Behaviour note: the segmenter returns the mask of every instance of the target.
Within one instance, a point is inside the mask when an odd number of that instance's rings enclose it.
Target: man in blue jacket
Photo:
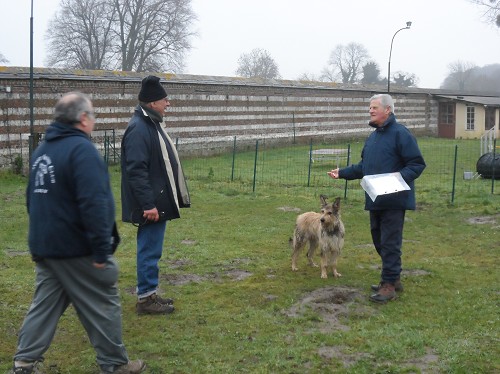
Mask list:
[[[174,144],[167,133],[163,118],[170,104],[165,90],[160,83],[160,78],[155,76],[147,76],[142,81],[140,92],[138,96],[139,104],[136,108],[123,137],[121,147],[122,193],[122,218],[124,222],[130,222],[138,226],[137,235],[137,292],[138,300],[136,306],[136,314],[168,314],[174,312],[173,299],[163,298],[158,295],[159,274],[158,263],[162,255],[166,221],[180,217],[180,208],[190,207],[190,199],[180,161]]]
[[[118,277],[118,268],[113,255],[119,240],[115,224],[115,207],[106,165],[89,138],[95,124],[92,103],[87,96],[77,91],[63,95],[55,107],[54,121],[47,129],[44,142],[34,151],[30,164],[29,182],[26,193],[29,218],[29,248],[36,265],[36,288],[32,303],[19,333],[17,351],[15,355],[13,373],[26,374],[38,372],[35,365],[41,361],[54,336],[59,319],[69,305],[73,305],[97,354],[97,361],[102,373],[134,374],[142,372],[146,366],[141,360],[129,361],[122,339],[121,308],[117,285]]]
[[[376,293],[370,296],[371,301],[383,303],[396,298],[396,291],[400,292],[404,289],[400,279],[401,269],[401,254],[402,240],[405,210],[416,210],[414,180],[420,176],[426,166],[416,140],[406,127],[398,123],[394,114],[394,105],[392,97],[387,94],[377,94],[370,99],[370,120],[369,125],[375,128],[366,141],[361,156],[361,161],[345,168],[332,170],[328,174],[335,179],[341,178],[346,180],[361,179],[365,176],[378,174],[399,172],[411,190],[384,195],[378,195],[374,201],[365,193],[365,209],[370,212],[370,226],[373,243],[382,261],[381,280],[379,284],[370,286]]]

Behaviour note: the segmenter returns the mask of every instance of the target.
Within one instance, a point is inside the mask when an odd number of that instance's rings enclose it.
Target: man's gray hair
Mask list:
[[[395,113],[394,102],[393,98],[388,94],[375,94],[377,95],[373,95],[370,99],[370,103],[373,100],[380,100],[381,105],[384,107],[390,107],[392,113]]]
[[[90,99],[87,95],[80,92],[70,92],[63,95],[58,101],[55,106],[54,121],[69,125],[73,125],[79,123],[81,115],[85,113],[93,115],[92,104]]]

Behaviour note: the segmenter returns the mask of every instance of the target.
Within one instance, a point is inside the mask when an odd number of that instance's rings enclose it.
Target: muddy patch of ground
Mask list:
[[[253,273],[243,270],[239,270],[236,269],[232,270],[226,271],[219,273],[211,273],[203,275],[191,274],[164,274],[160,275],[160,279],[167,281],[171,285],[178,286],[185,285],[189,283],[201,283],[206,281],[221,282],[226,279],[230,279],[232,281],[240,281],[245,279],[253,275]]]
[[[474,225],[483,225],[488,224],[493,226],[493,228],[500,228],[500,224],[499,223],[500,219],[500,215],[494,215],[490,216],[482,216],[472,217],[468,219],[467,220],[468,223]]]
[[[175,269],[181,269],[187,267],[192,264],[192,261],[188,259],[177,259],[175,260],[167,261],[169,265],[170,268]]]
[[[285,206],[281,207],[278,207],[277,210],[280,210],[286,212],[293,212],[297,213],[301,212],[301,210],[300,208]]]
[[[253,261],[249,258],[236,258],[228,261],[228,262],[216,264],[215,267],[219,270],[202,275],[185,273],[183,274],[160,274],[160,279],[166,280],[171,285],[185,285],[191,283],[201,283],[206,281],[221,282],[225,280],[240,281],[245,279],[253,275],[253,273],[241,269],[242,265],[247,265]],[[174,269],[181,270],[189,268],[193,263],[191,260],[183,258],[179,259],[171,260],[166,261],[169,269]]]
[[[348,320],[354,318],[368,318],[378,312],[378,308],[367,304],[367,299],[365,293],[355,288],[340,286],[331,286],[314,290],[306,294],[283,314],[293,318],[306,317],[313,315],[318,316],[312,321],[317,321],[317,326],[309,332],[313,333],[318,332],[327,334],[336,330],[349,331]],[[341,363],[346,370],[360,362],[372,359],[372,354],[365,352],[354,352],[346,346],[322,346],[317,350],[318,355],[326,362],[333,361]],[[435,373],[439,357],[429,347],[423,356],[409,359],[399,365],[409,370],[416,369],[421,373]],[[391,366],[391,363],[378,363],[374,362],[373,366],[377,372]],[[419,270],[414,270],[411,275],[422,275]]]
[[[360,353],[351,353],[347,347],[339,346],[325,346],[318,349],[318,355],[325,361],[337,360],[341,362],[345,369],[348,369],[361,360],[368,360],[372,358],[371,354],[362,352]],[[439,360],[439,356],[431,349],[427,347],[426,352],[423,356],[414,358],[400,364],[401,367],[410,370],[414,368],[418,369],[420,374],[436,373],[436,366]],[[382,369],[386,366],[390,368],[391,362],[385,363],[375,364],[376,369]]]
[[[167,281],[171,285],[184,285],[190,283],[199,283],[207,281],[220,282],[228,279],[232,281],[241,281],[253,275],[251,272],[240,269],[240,265],[243,265],[251,263],[251,259],[247,258],[236,258],[227,263],[217,264],[215,265],[218,271],[202,275],[192,274],[164,274],[160,275],[160,278]],[[191,265],[191,261],[186,259],[176,259],[178,260],[169,261],[169,266],[174,269],[181,269],[190,265]]]
[[[343,365],[346,369],[352,366],[362,359],[368,359],[372,356],[367,353],[348,353],[346,347],[336,346],[327,346],[319,348],[318,353],[321,358],[325,361],[331,361],[332,359],[336,360],[341,361]]]
[[[422,269],[403,269],[401,273],[404,276],[426,276],[431,274],[430,272]]]
[[[312,312],[318,316],[318,324],[317,329],[324,334],[336,330],[348,331],[349,327],[344,323],[350,316],[365,317],[372,315],[376,311],[372,307],[366,306],[363,302],[366,298],[358,289],[339,286],[332,286],[315,290],[307,294],[284,313],[290,317],[299,317],[304,316]]]
[[[30,251],[28,250],[17,250],[8,248],[3,252],[9,257],[26,256],[30,255]]]

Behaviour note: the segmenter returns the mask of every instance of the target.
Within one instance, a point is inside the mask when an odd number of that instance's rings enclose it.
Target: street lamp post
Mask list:
[[[404,27],[396,31],[393,36],[391,42],[389,58],[388,65],[388,75],[387,79],[388,83],[387,88],[387,92],[390,93],[390,77],[391,65],[391,61],[393,42],[395,37],[397,33],[401,31],[401,30],[410,29],[412,23],[413,22],[410,21],[406,22],[406,27]]]
[[[30,160],[35,147],[34,124],[34,112],[33,105],[34,107],[33,90],[33,31],[33,0],[31,0],[31,6],[30,29],[30,97],[30,124],[29,147],[29,160]]]

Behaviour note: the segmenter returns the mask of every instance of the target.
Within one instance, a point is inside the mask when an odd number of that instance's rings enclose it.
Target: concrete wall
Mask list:
[[[183,148],[199,149],[197,145],[210,143],[217,147],[233,142],[235,135],[239,141],[262,139],[278,142],[295,136],[298,141],[308,141],[312,138],[329,140],[341,137],[364,137],[371,129],[367,126],[369,99],[373,93],[378,93],[377,88],[369,87],[342,87],[335,84],[288,81],[261,81],[238,78],[155,74],[161,77],[171,102],[170,114],[166,119],[171,137],[176,138]],[[63,93],[77,89],[90,95],[94,104],[97,120],[96,130],[114,129],[118,144],[137,101],[141,80],[146,74],[126,72],[64,70],[36,68],[34,72],[34,132],[42,133],[50,123],[54,104]],[[30,81],[29,68],[0,67],[0,140],[1,154],[0,165],[5,166],[5,157],[12,161],[12,154],[21,151],[22,142],[27,141],[30,131]],[[421,90],[393,92],[397,118],[416,134],[437,135],[437,116],[438,104],[431,95]],[[25,143],[22,150],[28,150]]]

